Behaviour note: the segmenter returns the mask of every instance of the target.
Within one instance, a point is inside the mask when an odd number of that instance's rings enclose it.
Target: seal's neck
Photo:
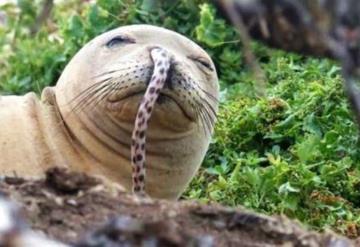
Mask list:
[[[89,155],[82,149],[80,144],[70,130],[64,120],[59,110],[53,88],[48,87],[43,90],[41,98],[41,103],[39,106],[38,113],[39,123],[43,126],[42,131],[45,138],[48,149],[52,158],[52,164],[44,164],[47,166],[52,165],[69,167],[77,169],[78,164],[82,164],[83,167],[79,167],[79,170],[84,170],[89,163]]]
[[[83,111],[74,112],[62,106],[61,111],[52,88],[48,88],[43,91],[42,102],[45,114],[51,115],[47,121],[51,121],[52,126],[57,125],[57,134],[50,130],[47,130],[46,136],[58,135],[51,144],[51,148],[57,156],[61,156],[57,160],[56,164],[64,164],[74,170],[79,170],[109,178],[115,181],[127,181],[130,185],[131,181],[130,150],[131,134],[128,130],[117,125],[115,121],[100,112],[90,115]],[[121,173],[113,172],[121,169]],[[116,135],[111,134],[116,132]]]

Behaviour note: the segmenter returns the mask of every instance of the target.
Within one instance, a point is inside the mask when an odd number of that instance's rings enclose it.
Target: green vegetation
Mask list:
[[[152,0],[98,0],[94,5],[78,0],[64,1],[55,7],[52,15],[34,36],[29,31],[41,9],[40,0],[18,0],[18,7],[10,4],[0,7],[8,14],[7,23],[0,26],[0,89],[3,94],[20,94],[30,91],[40,92],[43,87],[55,84],[64,66],[74,53],[87,41],[98,34],[115,27],[133,23],[148,23],[163,26],[177,31],[191,38],[203,46],[211,55],[216,63],[221,83],[221,107],[214,137],[202,168],[183,197],[205,201],[215,201],[232,206],[242,205],[266,214],[282,213],[299,220],[316,229],[330,228],[353,237],[360,234],[360,159],[358,131],[342,89],[339,66],[327,60],[311,59],[266,48],[258,44],[253,44],[253,49],[267,77],[267,98],[256,98],[254,91],[254,78],[244,62],[235,31],[218,16],[209,1],[199,0],[156,1]]]

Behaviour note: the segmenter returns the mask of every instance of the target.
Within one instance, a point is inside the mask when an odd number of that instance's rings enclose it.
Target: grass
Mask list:
[[[53,14],[36,35],[32,36],[29,30],[40,10],[40,0],[21,0],[17,6],[9,4],[1,7],[8,17],[6,24],[0,26],[0,91],[4,94],[22,94],[32,90],[38,93],[46,86],[54,85],[66,63],[83,44],[98,34],[115,27],[133,23],[146,23],[163,26],[184,34],[203,46],[213,58],[216,63],[221,85],[221,106],[214,136],[202,168],[185,193],[183,198],[219,202],[226,205],[235,206],[241,205],[266,214],[283,214],[299,220],[313,229],[321,230],[329,228],[351,237],[360,235],[360,169],[359,134],[343,92],[338,65],[328,60],[307,58],[267,48],[258,44],[253,44],[253,48],[267,79],[267,96],[263,98],[255,97],[254,77],[243,61],[241,49],[235,31],[218,16],[213,6],[205,0],[156,1],[148,0],[135,1],[129,0],[98,0],[93,5],[77,0],[65,1],[55,7]]]

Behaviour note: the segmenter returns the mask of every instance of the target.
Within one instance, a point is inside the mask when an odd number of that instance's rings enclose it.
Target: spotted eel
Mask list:
[[[146,196],[145,187],[145,177],[146,173],[145,164],[145,155],[146,133],[149,119],[150,119],[153,109],[161,90],[164,86],[170,66],[171,55],[165,49],[156,47],[152,49],[150,54],[153,61],[153,73],[144,95],[141,101],[138,109],[132,134],[131,152],[132,174],[132,190],[135,195],[142,196]]]

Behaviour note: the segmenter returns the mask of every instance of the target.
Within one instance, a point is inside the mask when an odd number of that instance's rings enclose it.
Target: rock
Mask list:
[[[215,204],[202,204],[190,201],[184,201],[174,202],[162,200],[137,200],[131,195],[119,189],[110,188],[109,184],[85,175],[61,170],[51,169],[45,179],[25,180],[20,183],[14,183],[9,180],[0,180],[0,193],[7,195],[11,200],[16,201],[23,211],[23,217],[32,229],[28,228],[15,206],[6,206],[6,210],[1,211],[0,203],[0,214],[7,215],[4,219],[10,215],[15,215],[12,222],[24,222],[15,224],[18,232],[32,233],[36,231],[42,232],[49,238],[79,247],[122,246],[195,246],[203,247],[218,246],[288,246],[311,247],[346,247],[359,246],[357,242],[329,233],[322,234],[306,230],[297,224],[283,216],[270,217],[257,214],[241,209],[234,209]],[[2,229],[9,229],[4,220],[0,226],[0,238],[6,235]]]

